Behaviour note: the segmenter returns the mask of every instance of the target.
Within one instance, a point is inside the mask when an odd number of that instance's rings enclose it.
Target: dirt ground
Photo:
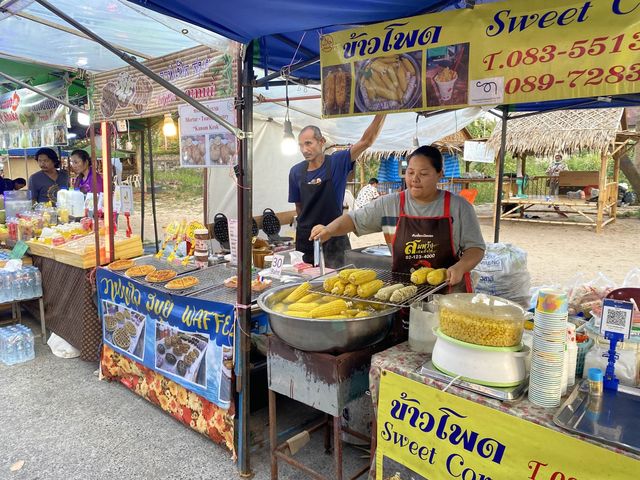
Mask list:
[[[580,272],[592,277],[601,272],[617,283],[621,283],[631,268],[640,266],[640,218],[618,218],[616,222],[607,226],[602,234],[596,234],[594,228],[574,225],[549,225],[502,221],[499,241],[516,245],[528,252],[528,267],[532,278],[531,285],[566,284]],[[203,204],[200,200],[177,202],[159,198],[157,204],[158,230],[160,241],[162,240],[162,227],[173,220],[185,219],[203,221]],[[352,236],[352,248],[383,243],[382,233],[358,237]],[[145,240],[153,242],[153,227],[150,200],[146,204],[145,225]],[[483,218],[480,222],[485,241],[490,242],[494,240],[494,230],[492,220]],[[131,219],[134,232],[140,232],[140,207],[136,204],[137,214]],[[486,208],[480,208],[480,214],[488,213]],[[559,218],[550,213],[549,219]],[[123,220],[119,222],[122,229]]]

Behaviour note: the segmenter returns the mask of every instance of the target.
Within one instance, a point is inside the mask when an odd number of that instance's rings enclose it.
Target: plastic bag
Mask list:
[[[55,356],[62,358],[75,358],[80,356],[81,352],[77,349],[71,345],[65,340],[54,333],[53,332],[47,342],[52,351]]]
[[[632,387],[636,385],[638,381],[638,362],[637,345],[633,344],[623,344],[617,343],[616,354],[615,374],[621,384]],[[605,372],[608,364],[608,356],[609,344],[597,342],[594,346],[585,356],[584,375],[586,376],[589,368],[598,368]]]
[[[530,275],[527,268],[527,252],[515,245],[504,243],[491,243],[487,245],[483,259],[473,270],[474,276],[478,275],[478,281],[474,292],[502,297],[528,308],[530,297]]]
[[[622,287],[632,287],[636,288],[640,287],[640,268],[634,266],[629,272],[626,276],[623,282]]]
[[[568,294],[569,314],[576,315],[582,312],[586,315],[590,315],[591,310],[612,290],[616,288],[615,283],[599,271],[595,278],[585,282],[585,274],[580,274],[574,279],[573,284],[569,289]]]

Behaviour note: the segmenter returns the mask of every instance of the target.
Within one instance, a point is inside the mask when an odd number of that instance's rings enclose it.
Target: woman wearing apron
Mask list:
[[[443,175],[443,162],[441,152],[434,147],[422,146],[409,155],[405,176],[406,190],[378,198],[363,208],[343,215],[327,225],[317,225],[312,229],[311,238],[326,241],[335,236],[341,236],[351,232],[361,235],[382,231],[392,254],[392,271],[409,273],[422,266],[447,269],[447,280],[450,286],[449,292],[471,292],[470,271],[483,259],[485,246],[474,207],[461,197],[436,188]]]

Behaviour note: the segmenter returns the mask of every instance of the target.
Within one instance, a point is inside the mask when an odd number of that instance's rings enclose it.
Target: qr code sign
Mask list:
[[[626,324],[626,318],[627,314],[625,310],[609,309],[607,312],[606,323],[610,326],[615,326],[620,328],[624,328]]]

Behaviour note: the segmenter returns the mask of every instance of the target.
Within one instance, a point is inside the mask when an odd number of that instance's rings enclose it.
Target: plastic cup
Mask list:
[[[439,90],[440,96],[442,101],[449,101],[452,97],[455,84],[458,79],[458,76],[456,72],[455,77],[449,81],[439,81],[437,74],[434,80]]]
[[[536,310],[541,313],[562,314],[566,314],[568,311],[568,301],[566,293],[558,290],[548,289],[541,289],[539,292],[537,301]]]

